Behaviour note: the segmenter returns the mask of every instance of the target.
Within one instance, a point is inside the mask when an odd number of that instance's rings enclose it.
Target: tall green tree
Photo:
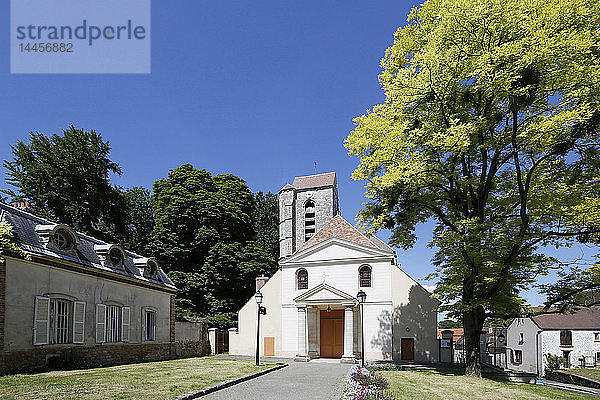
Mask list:
[[[264,193],[260,191],[255,194],[255,207],[253,217],[257,243],[271,255],[275,260],[279,260],[279,208],[277,196],[270,192]]]
[[[356,128],[345,141],[351,155],[361,158],[353,178],[367,181],[367,202],[360,214],[361,222],[372,230],[388,228],[393,232],[391,243],[407,249],[415,243],[415,225],[433,218],[436,223],[432,244],[436,249],[434,260],[438,285],[435,293],[451,317],[461,318],[465,330],[467,375],[480,376],[479,334],[487,318],[500,318],[523,313],[524,299],[519,295],[552,267],[565,268],[563,264],[543,253],[543,245],[568,246],[575,240],[597,241],[600,222],[599,138],[600,106],[600,3],[594,0],[574,0],[567,3],[557,0],[429,0],[409,14],[408,24],[396,32],[393,45],[386,51],[379,78],[387,100],[355,120]],[[598,275],[592,266],[588,277]]]
[[[125,198],[127,210],[126,230],[120,239],[122,243],[126,244],[129,249],[139,254],[146,255],[149,251],[149,245],[154,227],[154,209],[152,203],[151,192],[147,189],[140,186],[125,189],[123,194]]]
[[[36,132],[30,132],[29,143],[19,140],[11,147],[13,159],[4,161],[8,184],[16,189],[2,190],[14,201],[29,201],[35,213],[70,225],[88,234],[108,238],[120,235],[125,231],[125,199],[120,190],[110,183],[110,174],[121,174],[121,167],[110,159],[110,144],[94,131],[86,132],[71,125],[60,134],[53,134],[49,136]]]
[[[255,203],[254,196],[243,180],[233,175],[212,175],[204,170],[197,170],[188,163],[169,172],[168,178],[155,181],[153,200],[156,216],[156,225],[152,235],[152,253],[157,255],[162,265],[169,271],[169,275],[181,291],[176,303],[179,314],[218,318],[223,325],[232,324],[235,313],[254,292],[255,277],[260,273],[271,272],[277,268],[276,260],[255,241],[256,235],[254,228]]]

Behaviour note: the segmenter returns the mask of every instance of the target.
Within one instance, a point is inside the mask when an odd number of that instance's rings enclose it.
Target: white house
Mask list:
[[[388,359],[425,362],[438,360],[438,342],[436,336],[437,314],[434,310],[438,303],[425,289],[403,271],[397,264],[395,251],[376,237],[367,237],[344,219],[339,212],[335,172],[296,178],[292,185],[287,185],[279,192],[281,257],[279,270],[264,284],[264,279],[257,279],[268,315],[261,316],[260,343],[260,354],[264,356],[293,357],[300,362],[319,357],[338,358],[343,362],[353,362],[361,356],[361,333],[364,332],[365,358],[369,360]],[[256,341],[257,305],[252,297],[238,313],[238,329],[230,329],[229,354],[254,354]],[[366,300],[361,309],[357,296],[360,289],[366,293]]]
[[[550,354],[564,357],[570,366],[577,366],[583,363],[588,366],[600,363],[600,307],[595,307],[583,308],[572,314],[544,314],[528,318],[515,318],[507,329],[507,352],[508,368],[515,371],[535,373],[543,377],[546,367],[546,355]]]
[[[18,252],[4,251],[0,260],[0,374],[39,369],[53,364],[57,367],[64,367],[65,360],[75,360],[83,365],[94,366],[143,361],[168,359],[175,356],[175,297],[177,289],[153,258],[144,257],[126,250],[117,244],[110,244],[78,232],[66,225],[40,218],[23,210],[0,203],[0,222],[13,226],[14,242],[28,257],[24,257]]]

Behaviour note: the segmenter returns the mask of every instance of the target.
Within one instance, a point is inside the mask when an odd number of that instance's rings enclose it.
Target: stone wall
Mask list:
[[[175,324],[175,357],[192,357],[208,355],[211,351],[206,324],[202,322],[176,321]]]
[[[170,344],[136,344],[116,343],[91,346],[57,345],[0,354],[0,374],[23,372],[39,372],[50,368],[61,369],[74,369],[109,366],[113,365],[164,360],[169,359]]]

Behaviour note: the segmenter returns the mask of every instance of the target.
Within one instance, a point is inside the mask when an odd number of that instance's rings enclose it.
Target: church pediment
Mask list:
[[[307,292],[295,298],[294,301],[301,304],[320,304],[343,303],[356,303],[356,299],[352,296],[325,283],[323,283],[311,289]]]
[[[331,238],[321,243],[298,252],[292,256],[282,261],[281,264],[291,264],[323,261],[346,260],[358,260],[368,258],[393,258],[393,255],[384,252],[376,248],[365,246],[337,238]]]

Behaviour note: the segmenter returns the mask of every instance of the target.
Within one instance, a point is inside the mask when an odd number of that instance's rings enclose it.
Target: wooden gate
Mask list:
[[[228,353],[229,349],[229,332],[227,331],[217,331],[216,334],[216,353],[219,354]]]

